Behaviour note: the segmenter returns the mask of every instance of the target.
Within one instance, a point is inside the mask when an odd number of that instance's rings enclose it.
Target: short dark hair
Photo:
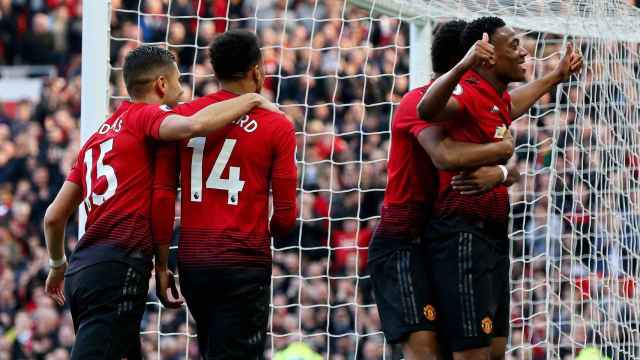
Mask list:
[[[497,29],[498,29],[507,25],[501,18],[489,16],[479,18],[469,23],[463,31],[460,44],[463,51],[465,54],[475,43],[475,42],[482,39],[483,33],[487,33],[491,37]]]
[[[129,95],[133,98],[145,95],[149,88],[148,86],[151,81],[168,70],[176,61],[174,54],[167,50],[156,46],[143,45],[133,50],[126,56],[123,68],[123,75],[125,84]]]
[[[461,36],[468,22],[461,20],[453,20],[442,24],[436,29],[433,40],[431,50],[431,59],[434,73],[444,73],[450,70],[457,62],[461,60],[465,52],[461,49],[460,44]]]
[[[260,62],[262,56],[258,39],[254,33],[244,30],[230,30],[221,35],[214,40],[210,46],[210,60],[215,74],[218,79],[223,81],[228,80],[237,80],[243,78],[248,71],[254,66]]]

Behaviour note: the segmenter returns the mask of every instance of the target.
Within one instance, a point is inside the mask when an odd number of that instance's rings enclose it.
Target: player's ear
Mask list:
[[[154,87],[157,94],[163,99],[167,91],[168,86],[168,82],[167,78],[162,75],[160,75],[155,81]]]
[[[252,74],[253,80],[256,85],[256,92],[260,92],[261,90],[264,78],[260,64],[256,64],[253,68],[252,70]]]

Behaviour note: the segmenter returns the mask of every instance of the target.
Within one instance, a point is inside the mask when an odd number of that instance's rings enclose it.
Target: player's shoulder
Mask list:
[[[294,129],[293,125],[290,119],[282,113],[276,112],[261,108],[256,108],[251,111],[251,115],[262,125],[275,130],[284,130],[286,131]]]
[[[417,107],[420,101],[428,88],[429,84],[415,88],[404,94],[395,112],[392,122],[392,130],[405,123],[414,121],[418,118]]]
[[[460,96],[472,96],[487,82],[474,71],[470,70],[464,74],[460,81],[456,86],[453,91],[453,95]]]
[[[154,104],[138,102],[133,102],[135,103],[130,103],[128,107],[123,111],[121,116],[125,116],[129,119],[138,119],[138,118],[161,113],[171,112],[174,110],[171,106],[164,104]]]
[[[178,103],[172,110],[176,113],[180,115],[186,116],[190,116],[211,104],[220,101],[211,96],[214,94],[209,94],[190,101],[182,102]]]
[[[430,81],[428,84],[412,89],[406,93],[402,98],[400,102],[400,106],[417,106],[421,99],[424,95],[431,84]]]

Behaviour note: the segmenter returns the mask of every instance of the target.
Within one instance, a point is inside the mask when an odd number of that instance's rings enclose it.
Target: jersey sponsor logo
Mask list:
[[[461,85],[459,84],[457,84],[453,91],[453,95],[459,96],[460,95],[463,93],[463,89]]]
[[[492,333],[493,329],[493,323],[490,317],[488,316],[484,317],[481,322],[481,327],[484,333],[487,334],[487,335]]]
[[[434,306],[430,304],[428,304],[424,307],[423,311],[425,318],[430,321],[435,321],[436,319],[436,311]]]
[[[499,112],[500,110],[498,106],[497,105],[493,105],[493,106],[490,111],[490,112],[495,113]]]
[[[258,127],[258,123],[254,120],[250,119],[248,115],[246,115],[232,122],[233,124],[237,125],[242,128],[245,132],[250,133],[254,132]]]
[[[494,138],[499,139],[503,139],[508,129],[505,125],[499,125],[501,126],[497,126],[495,130]]]

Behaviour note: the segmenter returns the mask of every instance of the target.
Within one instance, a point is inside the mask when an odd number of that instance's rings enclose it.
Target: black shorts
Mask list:
[[[386,239],[374,235],[369,251],[368,271],[371,277],[376,302],[384,334],[388,342],[392,344],[405,341],[411,333],[425,330],[436,331],[436,313],[431,281],[423,255],[422,243],[418,238],[413,240],[405,239]]]
[[[498,299],[497,304],[496,315],[494,323],[494,330],[493,335],[496,337],[508,337],[509,332],[510,312],[510,300],[511,296],[510,289],[510,259],[508,253],[504,255],[500,255],[497,264],[495,275]]]
[[[72,351],[71,359],[92,360],[102,359],[109,360],[126,358],[130,360],[142,359],[140,344],[140,324],[145,308],[148,293],[149,275],[138,272],[128,264],[116,262],[103,262],[85,268],[65,277],[65,293],[69,303],[76,334],[75,344]]]
[[[263,268],[191,269],[180,267],[180,283],[183,296],[196,323],[197,339],[200,352],[203,359],[247,360],[264,359],[265,344],[269,313],[271,269]]]
[[[425,237],[427,241],[427,256],[433,278],[436,308],[438,312],[438,333],[447,342],[447,346],[451,351],[456,352],[490,346],[493,337],[506,336],[508,330],[509,308],[509,265],[507,227],[479,223],[471,224],[462,219],[444,220],[438,219],[431,222],[427,227]]]

